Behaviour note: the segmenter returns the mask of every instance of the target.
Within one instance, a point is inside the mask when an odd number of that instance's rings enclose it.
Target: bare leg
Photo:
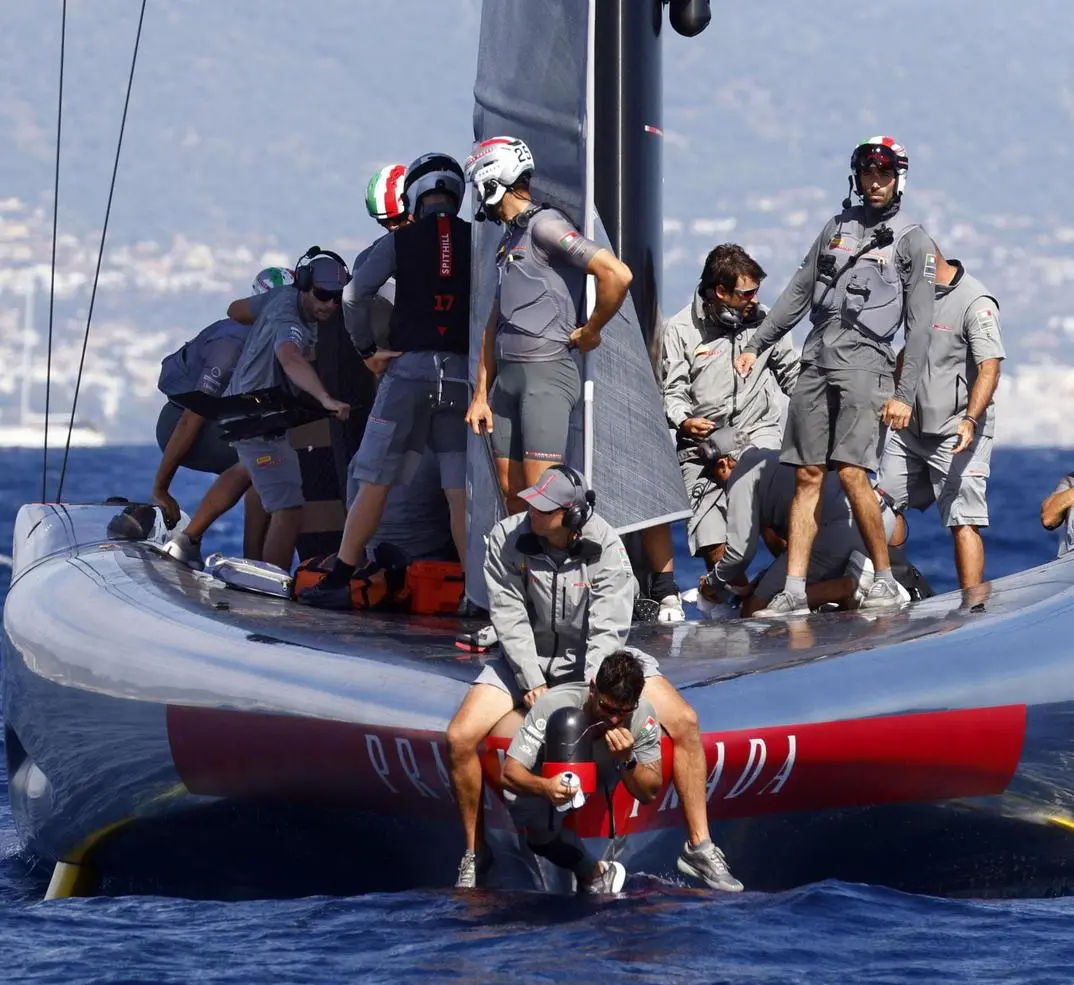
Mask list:
[[[849,502],[860,533],[874,565],[875,571],[880,572],[891,568],[886,535],[884,531],[879,502],[870,482],[866,470],[858,466],[839,464],[838,468],[840,479]]]
[[[359,561],[364,555],[365,547],[372,538],[381,521],[390,486],[364,482],[348,512],[341,543],[337,556],[340,561],[348,565],[359,566]]]
[[[648,562],[654,573],[673,573],[673,547],[671,525],[666,523],[646,528],[641,532],[641,542]]]
[[[442,490],[449,505],[451,526],[453,541],[461,563],[465,566],[467,543],[467,526],[466,495],[465,488],[460,489],[448,489]]]
[[[513,710],[513,700],[508,693],[492,685],[477,683],[472,686],[448,726],[446,734],[450,777],[464,831],[467,851],[476,851],[478,840],[478,822],[481,804],[482,772],[477,750],[479,746],[499,720]]]
[[[683,809],[690,844],[695,847],[709,838],[706,793],[707,767],[696,712],[663,676],[646,678],[642,696],[650,701],[662,726],[674,745],[673,778]]]
[[[197,541],[202,537],[214,521],[234,507],[251,486],[251,480],[244,466],[237,463],[226,470],[216,478],[203,498],[185,531],[192,540]]]
[[[253,560],[262,560],[265,540],[267,535],[269,520],[269,515],[265,512],[256,489],[251,485],[247,490],[243,498],[244,516],[243,557]]]
[[[788,557],[787,573],[789,577],[806,577],[813,543],[818,529],[821,507],[821,489],[825,474],[825,466],[810,465],[796,467],[796,487],[790,510],[787,553]]]
[[[527,486],[522,462],[499,457],[496,462],[501,488],[504,492],[506,505],[509,514],[514,514],[525,511],[526,507],[525,503],[517,495]]]
[[[707,567],[710,570],[714,569],[719,563],[723,556],[726,544],[719,544],[701,548],[699,552],[704,559]]]
[[[271,514],[264,543],[263,560],[287,570],[291,568],[296,543],[301,527],[302,507],[293,507],[276,511]]]
[[[954,544],[955,563],[961,589],[973,588],[983,581],[985,555],[983,542],[977,527],[969,524],[951,527]]]

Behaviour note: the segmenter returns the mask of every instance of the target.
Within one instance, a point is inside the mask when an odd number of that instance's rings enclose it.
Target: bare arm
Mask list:
[[[184,410],[179,419],[164,449],[161,461],[155,476],[151,496],[164,512],[166,522],[170,527],[179,520],[179,505],[169,493],[170,484],[183,460],[193,446],[204,424],[204,418],[189,410]]]
[[[517,760],[509,756],[505,760],[501,778],[501,784],[503,788],[521,796],[534,796],[552,800],[553,803],[564,803],[570,795],[566,787],[563,787],[563,795],[554,801],[550,794],[561,785],[557,777],[547,778],[536,775]]]
[[[345,420],[349,412],[349,404],[333,399],[327,392],[316,371],[303,355],[299,347],[294,342],[285,342],[275,348],[276,357],[288,378],[298,387],[315,398],[325,409],[331,411],[341,420]]]
[[[228,317],[244,325],[253,325],[256,319],[250,303],[250,297],[233,301],[228,307],[227,312]]]
[[[972,388],[967,411],[967,415],[979,421],[992,401],[1000,378],[1000,358],[984,360],[978,367],[978,375]]]
[[[585,270],[596,278],[596,293],[594,309],[584,328],[587,334],[599,333],[620,308],[625,298],[632,280],[632,274],[628,266],[620,260],[609,249],[601,249],[590,260]]]
[[[1059,488],[1045,499],[1041,505],[1040,514],[1041,523],[1044,528],[1050,530],[1057,528],[1065,521],[1068,512],[1074,504],[1074,484],[1070,484],[1063,488],[1062,484]]]
[[[481,357],[478,364],[474,393],[474,399],[481,398],[487,400],[489,390],[496,375],[495,344],[496,333],[499,316],[499,307],[498,300],[494,300],[482,334]]]

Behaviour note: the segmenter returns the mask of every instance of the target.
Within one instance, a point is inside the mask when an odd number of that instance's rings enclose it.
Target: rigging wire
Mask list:
[[[41,502],[47,499],[48,439],[50,406],[54,316],[55,285],[58,220],[58,201],[62,123],[63,91],[65,55],[67,0],[63,0],[61,18],[61,34],[56,136],[56,144],[53,197],[53,213],[49,295],[48,334],[47,346],[44,433],[41,484]]]
[[[114,192],[138,53],[146,5],[146,0],[142,0],[126,93],[105,214],[97,257],[81,354],[68,425],[67,437],[57,490],[56,502],[62,501],[62,493],[67,467],[78,398],[83,372],[92,318]]]

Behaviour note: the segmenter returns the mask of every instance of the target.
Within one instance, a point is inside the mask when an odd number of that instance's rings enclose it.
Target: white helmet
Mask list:
[[[422,197],[429,193],[441,191],[452,195],[456,201],[456,208],[460,207],[464,198],[466,185],[462,169],[456,160],[448,155],[440,153],[428,153],[413,161],[407,170],[403,186],[402,201],[405,208],[411,215],[418,216],[418,207]]]
[[[406,209],[403,204],[402,197],[406,167],[402,164],[390,164],[379,169],[372,175],[367,185],[366,196],[366,205],[370,216],[378,220],[391,220],[406,215]]]
[[[497,205],[503,197],[506,191],[524,176],[534,171],[534,159],[528,146],[519,138],[501,136],[488,139],[476,144],[465,163],[466,178],[473,185],[480,210]]]
[[[253,294],[259,295],[280,287],[294,285],[294,272],[286,267],[269,267],[261,270],[256,276],[252,285]]]
[[[858,179],[858,173],[861,168],[874,161],[889,167],[895,172],[897,178],[896,197],[901,197],[905,189],[909,162],[908,156],[903,146],[890,136],[879,135],[868,138],[857,145],[852,154],[850,163],[851,177],[855,190],[861,195],[860,183]]]

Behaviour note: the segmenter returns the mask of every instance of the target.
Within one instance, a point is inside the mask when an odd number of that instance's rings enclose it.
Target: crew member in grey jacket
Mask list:
[[[989,525],[986,492],[995,422],[993,398],[1000,376],[1000,364],[1004,357],[997,300],[980,281],[966,273],[959,260],[948,261],[936,250],[936,299],[929,357],[919,384],[911,424],[888,437],[878,476],[878,484],[892,497],[896,510],[911,507],[921,510],[936,502],[943,522],[951,531],[960,587],[967,590],[983,581],[985,553],[979,527]]]
[[[920,376],[927,362],[934,297],[935,260],[933,243],[925,231],[900,210],[909,161],[903,148],[890,137],[872,137],[858,146],[851,157],[851,183],[863,202],[853,208],[848,196],[842,212],[830,219],[756,335],[735,364],[742,376],[748,376],[759,354],[784,335],[808,312],[813,326],[802,349],[803,368],[790,403],[781,461],[796,467],[796,490],[791,515],[786,586],[771,602],[772,615],[807,611],[804,582],[817,522],[821,486],[829,466],[838,471],[875,569],[875,579],[862,607],[888,607],[910,601],[893,576],[878,505],[868,474],[877,468],[881,422],[896,431],[908,426]],[[907,338],[899,384],[894,383],[895,358],[891,345],[901,324]]]
[[[457,888],[476,887],[482,774],[477,748],[499,722],[520,706],[530,708],[551,685],[592,681],[603,659],[623,648],[629,633],[636,585],[627,553],[615,530],[593,511],[595,499],[579,472],[559,463],[545,471],[534,486],[520,492],[527,512],[510,515],[495,525],[489,537],[484,568],[491,616],[503,653],[485,666],[447,728],[450,775],[466,837],[466,851],[460,864]],[[690,836],[677,863],[681,872],[703,880],[709,887],[734,891],[742,887],[729,873],[722,854],[709,837],[705,785],[707,771],[696,714],[660,672],[655,659],[635,649],[646,678],[644,693],[674,745],[673,773]]]
[[[735,371],[733,363],[754,336],[767,311],[755,300],[765,272],[751,256],[737,244],[720,244],[707,255],[693,300],[666,323],[662,341],[663,402],[669,425],[675,428],[680,465],[693,510],[687,529],[691,554],[703,556],[709,569],[714,567],[722,555],[726,532],[726,503],[723,488],[714,478],[699,445],[715,429],[728,426],[742,430],[759,447],[779,448],[783,437],[778,391],[791,395],[799,374],[799,359],[788,335],[762,353],[755,369],[744,381]]]

